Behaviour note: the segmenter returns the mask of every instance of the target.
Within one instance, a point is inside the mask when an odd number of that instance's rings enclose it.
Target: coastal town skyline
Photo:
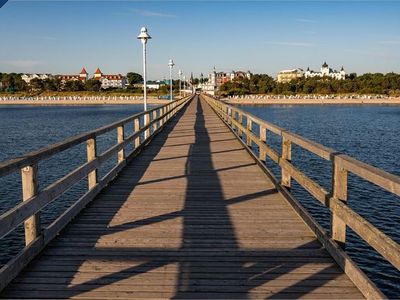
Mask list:
[[[17,1],[13,0],[6,3],[0,10],[0,32],[4,45],[0,50],[0,72],[70,74],[83,66],[91,70],[100,66],[111,74],[133,72],[141,73],[141,46],[136,37],[141,26],[146,25],[153,38],[149,43],[148,49],[149,63],[149,79],[168,78],[168,59],[173,58],[176,63],[174,78],[179,69],[196,74],[208,74],[214,65],[219,70],[250,70],[254,73],[261,73],[275,76],[281,70],[296,68],[318,69],[324,60],[337,67],[344,65],[348,71],[360,74],[371,72],[400,72],[400,31],[400,21],[395,16],[400,6],[400,2],[360,2],[356,3],[320,2],[309,2],[293,3],[273,1],[243,2],[231,1],[229,7],[220,1],[215,2],[184,1],[180,2],[152,1],[145,3],[140,1],[122,2],[118,1],[86,2]]]

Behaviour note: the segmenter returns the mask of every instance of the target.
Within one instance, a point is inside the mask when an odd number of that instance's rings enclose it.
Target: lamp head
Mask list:
[[[138,39],[140,39],[142,43],[146,44],[149,39],[151,39],[151,36],[148,34],[147,29],[146,27],[142,27],[140,33],[137,38]]]
[[[168,66],[172,68],[175,64],[174,65],[173,59],[170,59],[168,65]]]

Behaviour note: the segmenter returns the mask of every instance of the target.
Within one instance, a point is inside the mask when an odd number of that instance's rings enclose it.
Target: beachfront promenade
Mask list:
[[[351,172],[400,195],[400,181],[398,177],[369,166],[261,120],[241,110],[207,96],[193,95],[78,136],[20,158],[0,164],[0,177],[22,169],[24,202],[0,217],[0,236],[3,236],[25,221],[26,248],[0,270],[1,297],[6,298],[158,299],[163,298],[186,299],[308,298],[335,299],[384,298],[382,294],[341,248],[346,242],[346,226],[350,227],[396,267],[400,265],[399,245],[363,219],[346,205],[347,172]],[[36,185],[37,164],[41,160],[83,142],[87,144],[88,162],[51,186],[39,191]],[[332,192],[326,191],[290,163],[293,143],[332,162],[335,171]],[[74,183],[88,177],[88,192],[48,227],[40,228],[39,211]],[[290,193],[291,180],[295,180],[332,211],[332,235],[328,234]],[[96,137],[115,129],[118,137],[116,145],[101,154],[96,151]],[[118,157],[116,166],[104,178],[99,178],[96,169],[114,154]],[[272,133],[282,136],[282,153],[277,153],[268,146],[267,136]],[[267,156],[282,168],[282,177],[279,182],[264,165]],[[125,125],[134,123],[134,132],[126,132]],[[128,144],[136,146],[129,154],[126,148]],[[146,116],[144,126],[138,119]]]

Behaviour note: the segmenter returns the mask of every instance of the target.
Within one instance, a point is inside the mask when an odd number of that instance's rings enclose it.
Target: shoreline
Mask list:
[[[83,106],[88,105],[86,106],[99,105],[124,105],[139,104],[143,104],[143,99],[135,100],[113,100],[109,99],[105,100],[101,99],[102,100],[0,100],[0,106],[13,105],[17,105],[40,106]],[[164,99],[147,99],[147,104],[157,104],[161,105],[169,103],[171,101]]]
[[[400,105],[400,98],[388,98],[382,99],[378,98],[372,99],[346,99],[342,98],[336,99],[277,99],[279,98],[273,99],[274,98],[266,99],[253,99],[249,98],[237,99],[226,99],[220,99],[229,104],[255,105]]]

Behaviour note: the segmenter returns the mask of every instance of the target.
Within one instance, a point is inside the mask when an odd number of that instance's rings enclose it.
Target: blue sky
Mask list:
[[[9,0],[0,10],[0,72],[42,72],[58,74],[77,73],[84,65],[91,74],[99,66],[104,73],[125,73],[129,71],[141,72],[141,44],[136,38],[142,26],[146,26],[153,38],[148,45],[149,79],[168,77],[168,59],[173,58],[176,64],[175,77],[179,68],[186,74],[193,72],[197,77],[202,71],[205,75],[215,66],[217,70],[250,70],[254,73],[267,73],[274,76],[279,70],[298,67],[318,69],[325,60],[334,68],[338,69],[343,65],[348,72],[400,72],[400,1],[213,1],[71,1]]]

